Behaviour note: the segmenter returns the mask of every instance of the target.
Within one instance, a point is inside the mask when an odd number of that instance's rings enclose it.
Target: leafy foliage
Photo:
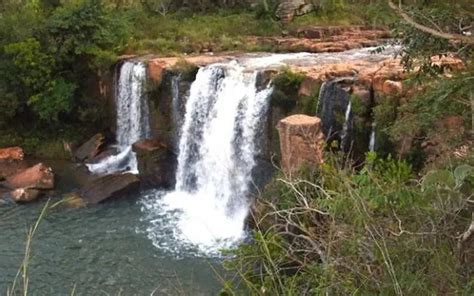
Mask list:
[[[24,128],[29,128],[33,125],[56,129],[63,124],[95,124],[99,118],[89,118],[82,122],[80,114],[86,108],[96,109],[99,105],[85,97],[89,96],[86,84],[87,78],[95,76],[107,69],[115,61],[115,54],[123,48],[128,35],[126,21],[114,18],[99,0],[70,1],[63,5],[44,1],[39,5],[22,4],[24,11],[18,11],[18,5],[7,6],[0,16],[0,35],[7,37],[1,41],[0,56],[3,60],[0,64],[0,102],[4,116],[0,120],[0,125],[5,125],[13,119],[31,118]],[[8,28],[16,28],[18,35],[11,37]],[[25,20],[23,15],[26,15],[32,19]]]
[[[463,261],[454,233],[467,229],[471,219],[467,214],[474,184],[474,176],[471,165],[460,166],[454,170],[441,170],[431,171],[418,182],[413,177],[410,166],[405,162],[392,159],[380,159],[371,153],[364,168],[359,171],[341,167],[336,160],[328,162],[319,169],[303,169],[300,174],[290,179],[280,175],[270,183],[254,212],[255,229],[253,241],[232,252],[236,256],[225,264],[227,268],[236,272],[241,280],[237,283],[253,295],[310,295],[328,294],[344,295],[349,294],[368,295],[375,294],[394,295],[425,293],[442,294],[459,293],[472,294],[472,287],[468,287],[473,270],[469,263]],[[229,282],[225,288],[228,294],[236,293],[235,286]]]

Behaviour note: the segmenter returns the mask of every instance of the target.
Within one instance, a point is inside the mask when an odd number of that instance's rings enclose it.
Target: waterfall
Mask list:
[[[345,113],[345,118],[341,135],[341,147],[345,152],[349,151],[350,147],[350,142],[349,144],[350,136],[351,121],[352,111],[352,104],[350,100],[349,100]]]
[[[372,128],[370,136],[369,146],[369,150],[370,152],[374,152],[375,150],[376,131],[376,123],[375,120],[372,124]]]
[[[269,96],[272,90],[269,86],[260,91],[257,90],[257,71],[247,71],[235,61],[225,65],[219,64],[211,65],[200,69],[190,91],[185,108],[185,115],[180,134],[178,162],[175,190],[164,195],[160,200],[160,206],[168,212],[180,212],[175,221],[176,231],[172,232],[176,240],[198,247],[201,252],[215,252],[224,247],[228,247],[244,236],[244,221],[248,213],[250,187],[252,179],[251,175],[256,162],[255,157],[259,148],[256,144],[256,133],[263,125],[266,117]],[[157,229],[151,232],[156,234]]]
[[[150,136],[149,110],[147,99],[144,94],[145,90],[146,76],[146,66],[142,63],[130,61],[125,61],[121,67],[116,88],[115,103],[116,101],[116,123],[117,127],[116,136],[116,142],[118,153],[108,157],[97,163],[87,165],[90,172],[97,174],[109,174],[117,172],[127,171],[138,173],[136,154],[132,150],[132,145],[139,140]]]

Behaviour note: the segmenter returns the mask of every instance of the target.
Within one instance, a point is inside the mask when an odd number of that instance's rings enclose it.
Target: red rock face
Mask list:
[[[0,161],[19,161],[24,159],[24,153],[22,148],[18,147],[8,147],[10,148],[6,148],[0,149]]]
[[[161,83],[163,76],[163,74],[167,66],[166,62],[158,60],[150,60],[148,63],[148,74],[150,79],[157,83]]]
[[[46,189],[46,190],[54,188],[54,175],[51,168],[40,163],[36,165],[27,169],[7,178],[6,181],[7,186],[14,189]]]
[[[277,128],[279,132],[280,140],[281,158],[282,168],[285,173],[290,175],[300,168],[303,164],[316,166],[319,165],[323,162],[323,157],[324,137],[321,131],[321,120],[317,117],[313,117],[305,115],[293,115],[283,119],[278,123]]]

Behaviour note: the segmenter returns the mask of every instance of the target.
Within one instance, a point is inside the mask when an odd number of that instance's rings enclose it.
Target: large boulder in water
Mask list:
[[[136,154],[138,167],[139,175],[146,185],[153,186],[170,187],[174,186],[175,180],[175,173],[177,165],[176,155],[168,148],[166,144],[156,140],[144,139],[133,144],[133,150]]]
[[[311,165],[315,166],[320,165],[323,161],[324,136],[321,130],[321,118],[309,116],[297,114],[299,115],[293,115],[283,119],[278,123],[277,128],[280,136],[281,160],[282,168],[285,173],[290,175],[304,165]]]
[[[47,166],[42,163],[38,163],[38,164],[11,176],[7,177],[4,183],[5,186],[12,189],[29,189],[50,190],[54,188],[54,174],[51,168]]]
[[[84,161],[92,159],[100,153],[103,149],[105,145],[106,139],[104,135],[100,133],[98,133],[78,148],[76,150],[74,154],[74,157],[79,161]]]
[[[140,181],[137,176],[130,173],[124,174],[117,174],[104,176],[97,179],[86,185],[77,192],[77,196],[81,198],[87,204],[96,204],[104,201],[108,199],[119,197],[138,189],[139,187]]]

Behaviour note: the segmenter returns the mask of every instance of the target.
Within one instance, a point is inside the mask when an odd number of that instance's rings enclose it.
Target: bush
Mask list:
[[[474,168],[468,165],[460,166],[453,170],[439,170],[431,171],[419,180],[414,180],[410,166],[405,162],[388,158],[384,160],[371,153],[364,168],[359,171],[341,167],[337,161],[330,161],[318,169],[304,169],[294,178],[277,177],[269,184],[254,213],[255,226],[253,240],[232,252],[235,257],[226,263],[227,268],[236,272],[241,280],[237,283],[226,283],[227,292],[234,293],[237,286],[256,295],[291,295],[326,294],[345,295],[355,293],[362,295],[383,294],[448,294],[459,293],[467,295],[473,292],[471,278],[473,270],[469,263],[464,261],[456,234],[465,231],[471,222],[469,207],[474,183]]]

